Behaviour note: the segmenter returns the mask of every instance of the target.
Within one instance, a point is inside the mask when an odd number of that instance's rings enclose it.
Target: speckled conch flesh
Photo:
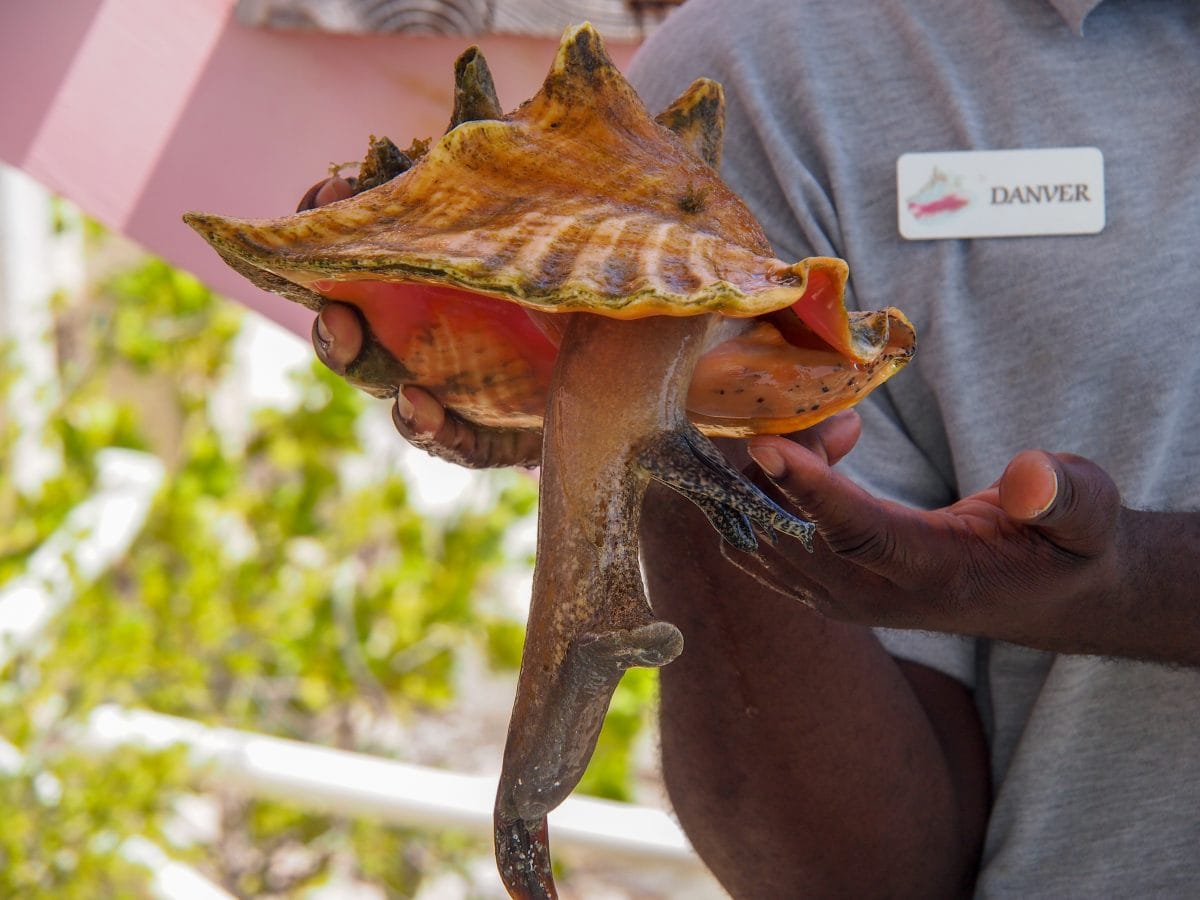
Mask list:
[[[363,319],[364,346],[345,377],[378,396],[394,395],[399,384],[414,383],[431,391],[450,411],[484,430],[543,429],[538,557],[526,644],[496,805],[496,844],[501,875],[514,897],[553,897],[545,814],[569,794],[585,769],[612,692],[626,667],[664,665],[683,649],[678,629],[652,617],[640,578],[636,535],[642,497],[649,479],[661,480],[699,505],[726,541],[744,553],[756,550],[758,533],[782,532],[809,543],[813,526],[786,513],[726,463],[704,436],[796,431],[851,405],[903,366],[914,351],[914,331],[900,312],[850,313],[844,307],[845,263],[832,258],[778,261],[749,210],[716,176],[724,114],[720,85],[701,79],[655,119],[609,60],[595,31],[585,24],[567,31],[546,81],[536,97],[504,116],[482,57],[473,47],[456,64],[455,108],[448,133],[430,147],[417,141],[407,152],[374,138],[352,198],[282,218],[243,221],[196,213],[185,217],[232,266],[259,285],[318,310],[331,299],[352,305]]]

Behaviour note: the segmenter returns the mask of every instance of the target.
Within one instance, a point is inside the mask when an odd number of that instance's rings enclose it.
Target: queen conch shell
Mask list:
[[[778,261],[748,207],[717,177],[724,107],[720,85],[701,79],[655,119],[608,58],[598,34],[587,24],[567,30],[541,91],[513,112],[502,116],[483,57],[472,47],[458,60],[455,110],[448,133],[427,149],[418,142],[407,154],[375,140],[359,180],[378,185],[331,205],[272,220],[240,220],[196,213],[185,217],[233,267],[261,286],[318,310],[331,299],[354,306],[364,325],[364,346],[345,377],[379,396],[395,395],[398,384],[419,384],[479,430],[543,429],[538,559],[525,650],[496,805],[496,850],[504,883],[516,897],[554,897],[544,817],[573,789],[586,766],[613,690],[626,667],[665,665],[683,649],[679,630],[652,617],[641,582],[636,537],[642,497],[649,480],[660,480],[696,503],[730,546],[753,554],[759,533],[782,532],[808,545],[814,527],[776,505],[729,465],[703,436],[788,432],[810,425],[856,402],[906,364],[916,344],[912,327],[899,311],[847,312],[843,301],[848,267],[835,258]]]

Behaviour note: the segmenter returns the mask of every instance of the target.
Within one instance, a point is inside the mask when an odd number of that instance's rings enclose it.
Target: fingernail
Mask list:
[[[333,335],[327,327],[321,315],[318,314],[315,325],[318,339],[327,351],[333,340]]]
[[[748,448],[748,452],[751,457],[765,474],[772,478],[782,477],[786,471],[786,466],[781,455],[775,448],[767,446],[752,446]]]
[[[1059,489],[1057,473],[1053,467],[1047,465],[1043,467],[1044,474],[1049,478],[1049,485],[1045,482],[1040,486],[1044,495],[1045,491],[1049,490],[1049,498],[1040,506],[1032,510],[1030,518],[1039,518],[1049,511],[1056,501]]]
[[[323,179],[310,187],[305,193],[300,200],[297,207],[296,212],[301,212],[315,208],[316,204],[316,197],[318,192],[325,184],[328,179]]]
[[[318,190],[314,198],[315,205],[319,207],[334,202],[353,196],[353,189],[347,180],[339,176],[333,176]]]
[[[411,401],[406,397],[402,388],[398,391],[395,406],[395,414],[405,425],[411,427],[413,423],[413,419],[415,412],[415,408]]]
[[[345,304],[330,302],[323,307],[314,323],[314,341],[318,346],[318,355],[331,370],[339,374],[345,374],[346,370],[359,357],[363,344],[363,331],[356,311]]]

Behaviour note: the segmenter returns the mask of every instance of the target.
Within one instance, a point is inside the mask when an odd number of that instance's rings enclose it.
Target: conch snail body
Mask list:
[[[642,496],[650,479],[660,480],[697,503],[727,542],[746,553],[757,548],[756,530],[810,541],[813,526],[787,513],[728,465],[703,434],[732,436],[797,431],[853,404],[905,364],[915,348],[914,331],[900,312],[847,313],[842,296],[848,270],[841,260],[815,257],[790,265],[774,258],[758,223],[716,174],[724,113],[720,85],[701,79],[655,119],[607,57],[598,34],[587,24],[568,30],[539,94],[503,116],[482,56],[472,47],[457,61],[456,106],[449,131],[429,149],[416,143],[408,155],[374,140],[354,197],[282,218],[247,221],[194,213],[185,217],[233,267],[256,283],[317,310],[332,299],[354,306],[363,320],[363,349],[346,368],[346,378],[378,396],[394,395],[402,383],[429,389],[452,413],[485,430],[543,429],[538,556],[526,643],[495,810],[496,849],[502,877],[514,897],[553,897],[545,815],[571,791],[584,771],[612,693],[626,667],[664,665],[683,649],[679,630],[654,618],[645,598],[638,562],[637,534]]]

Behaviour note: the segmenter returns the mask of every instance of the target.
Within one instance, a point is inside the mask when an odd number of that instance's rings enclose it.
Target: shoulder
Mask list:
[[[668,102],[697,77],[709,77],[728,84],[755,73],[778,72],[784,75],[806,55],[825,52],[806,38],[858,28],[878,17],[878,5],[861,0],[807,0],[741,0],[736,4],[721,0],[687,0],[651,36],[639,50],[630,71],[631,79],[651,107]]]

